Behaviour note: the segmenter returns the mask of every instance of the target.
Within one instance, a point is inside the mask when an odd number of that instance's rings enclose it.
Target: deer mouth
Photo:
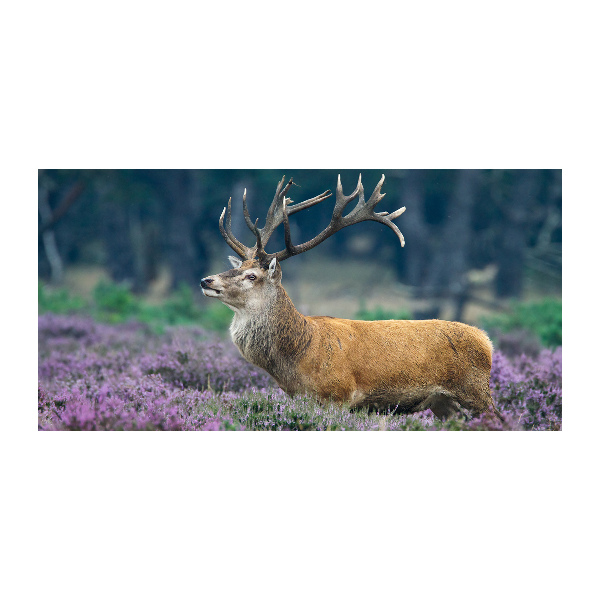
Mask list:
[[[208,297],[216,297],[221,294],[221,290],[210,287],[207,283],[203,281],[201,284],[203,294]]]
[[[221,291],[213,288],[207,287],[206,287],[202,289],[203,294],[206,296],[217,296],[221,294]]]

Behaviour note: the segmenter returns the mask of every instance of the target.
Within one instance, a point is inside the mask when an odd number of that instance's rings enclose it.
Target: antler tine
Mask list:
[[[243,208],[244,216],[246,223],[249,228],[254,234],[257,239],[256,247],[256,251],[259,252],[263,249],[263,247],[260,230],[258,228],[258,217],[255,222],[256,223],[252,223],[247,206],[246,197],[246,189],[245,187],[243,197]]]
[[[296,249],[293,245],[291,239],[290,224],[289,226],[288,212],[286,209],[285,197],[282,206],[282,213],[284,228],[284,237],[286,249],[290,256],[294,255],[296,253]]]
[[[381,201],[385,195],[380,193],[383,184],[385,179],[385,175],[383,173],[381,178],[367,203],[367,206],[372,209]]]
[[[243,259],[248,259],[250,255],[250,249],[236,239],[232,232],[231,225],[231,199],[230,197],[227,207],[224,208],[219,219],[219,228],[223,237],[229,246]],[[224,217],[227,212],[227,219],[225,223],[225,228],[223,225]]]
[[[364,203],[363,193],[364,193],[361,181],[361,174],[359,174],[359,178],[357,186],[353,193],[348,196],[344,196],[341,181],[341,176],[339,173],[338,177],[338,181],[336,189],[336,203],[333,211],[332,222],[341,218],[343,211],[348,204],[350,202],[356,198],[356,196],[360,194],[362,202]]]
[[[276,190],[274,198],[268,210],[266,220],[267,224],[273,215],[277,205],[280,192],[282,187],[285,180],[285,176],[283,176],[281,180],[278,184]]]
[[[246,193],[247,191],[245,187],[244,189],[243,200],[243,211],[245,220],[248,227],[252,230],[253,228],[253,224],[249,214],[246,198]]]
[[[231,196],[230,198],[227,207],[228,210],[227,213],[226,225],[225,226],[227,235],[237,244],[241,247],[243,245],[238,241],[233,234],[231,226],[232,213],[231,206]]]
[[[287,214],[291,215],[299,211],[313,206],[317,204],[330,197],[332,194],[330,190],[327,190],[319,195],[295,205],[291,206],[287,209]]]
[[[392,222],[392,220],[401,215],[406,209],[406,207],[403,207],[386,217],[383,213],[374,213],[378,216],[382,217],[381,223],[388,225],[394,231],[398,237],[401,244],[401,248],[405,246],[405,240],[403,235],[395,223]]]

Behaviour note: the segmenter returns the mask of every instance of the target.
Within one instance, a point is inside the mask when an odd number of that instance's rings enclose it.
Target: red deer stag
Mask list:
[[[367,406],[378,410],[389,408],[408,413],[430,408],[437,417],[445,418],[462,407],[477,414],[486,411],[500,415],[494,406],[489,386],[493,346],[484,331],[461,323],[438,320],[392,320],[371,322],[319,316],[305,316],[298,312],[281,284],[281,261],[311,249],[342,228],[367,220],[377,221],[391,227],[404,247],[404,236],[392,221],[404,212],[404,207],[392,213],[373,211],[383,197],[380,191],[385,178],[383,175],[367,203],[360,177],[355,191],[347,197],[343,193],[340,176],[337,184],[335,205],[329,225],[313,239],[297,246],[292,243],[288,216],[319,203],[331,196],[330,190],[293,206],[285,195],[292,184],[292,179],[284,186],[285,177],[279,182],[263,228],[250,219],[244,190],[243,209],[246,223],[256,238],[255,247],[249,248],[236,239],[231,230],[231,197],[219,220],[220,231],[226,242],[241,258],[229,257],[233,266],[231,270],[204,278],[200,285],[205,296],[217,298],[233,310],[234,314],[230,330],[234,342],[245,359],[270,373],[285,392],[291,395],[306,394],[346,404],[351,408]],[[265,247],[273,232],[283,222],[285,248],[275,253],[267,253]],[[352,211],[343,217],[345,207],[358,196],[358,203]]]

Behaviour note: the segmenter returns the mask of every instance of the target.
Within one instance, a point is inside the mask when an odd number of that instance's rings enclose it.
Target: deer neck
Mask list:
[[[273,294],[257,307],[236,310],[230,329],[232,338],[243,356],[249,361],[266,370],[278,380],[285,378],[285,374],[291,372],[293,367],[306,351],[312,339],[312,329],[307,319],[295,307],[283,287],[279,285],[274,290]]]

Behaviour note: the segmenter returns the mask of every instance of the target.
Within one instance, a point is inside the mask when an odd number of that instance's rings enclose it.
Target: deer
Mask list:
[[[219,220],[219,230],[226,242],[239,257],[228,256],[233,269],[201,279],[203,296],[219,299],[234,312],[230,328],[231,337],[244,359],[269,373],[284,392],[291,396],[302,394],[315,398],[319,403],[334,402],[352,409],[387,410],[396,413],[412,413],[430,409],[437,418],[444,419],[467,410],[475,416],[488,411],[502,418],[494,404],[489,385],[493,347],[485,332],[467,324],[441,320],[392,320],[366,321],[320,316],[305,316],[297,310],[282,285],[282,261],[312,249],[343,228],[369,220],[384,224],[393,230],[404,248],[404,236],[393,221],[405,211],[405,206],[392,213],[375,212],[375,208],[385,195],[380,192],[385,179],[384,174],[366,203],[360,175],[355,191],[344,196],[340,175],[337,182],[335,206],[328,226],[311,240],[295,245],[291,239],[289,216],[316,205],[333,196],[329,190],[292,206],[293,201],[285,195],[293,184],[293,177],[285,185],[285,175],[279,183],[262,228],[250,218],[245,189],[242,200],[245,223],[257,240],[253,247],[244,246],[234,235],[231,226],[231,197]],[[267,254],[266,245],[276,228],[283,223],[285,249]],[[358,198],[357,204],[347,215],[343,214],[348,204]]]

